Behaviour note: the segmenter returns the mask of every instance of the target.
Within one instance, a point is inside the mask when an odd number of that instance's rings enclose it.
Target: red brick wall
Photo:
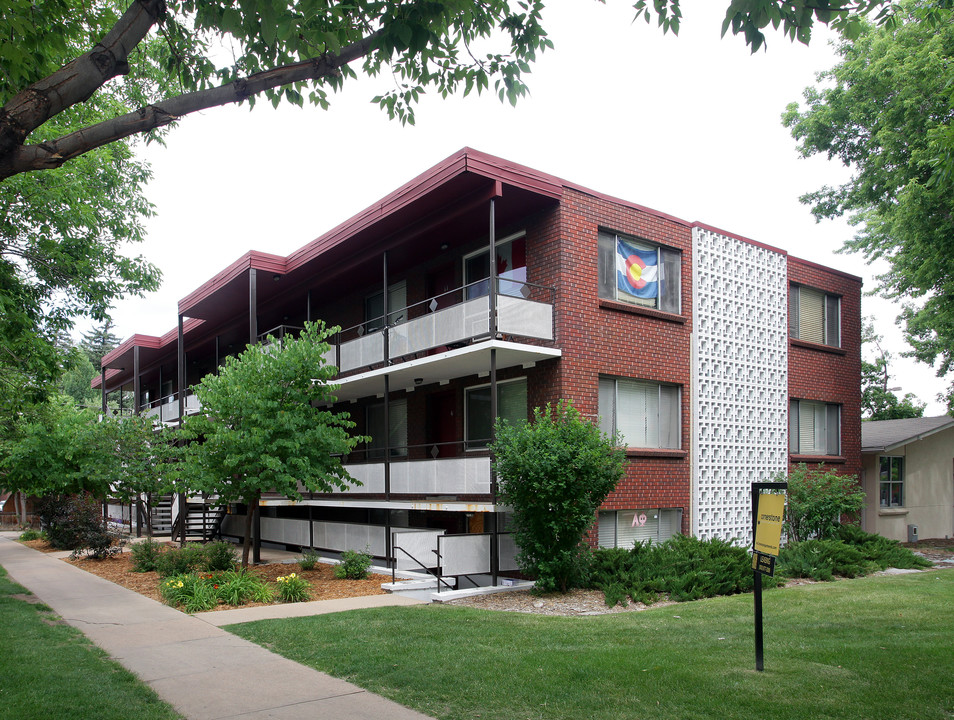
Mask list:
[[[841,472],[861,476],[861,399],[860,376],[861,350],[861,279],[796,258],[789,256],[788,269],[790,283],[808,286],[841,296],[841,349],[836,349],[789,339],[789,396],[793,399],[822,401],[841,404],[841,426],[842,460],[817,465],[831,467]],[[793,463],[802,461],[802,455],[792,458]]]

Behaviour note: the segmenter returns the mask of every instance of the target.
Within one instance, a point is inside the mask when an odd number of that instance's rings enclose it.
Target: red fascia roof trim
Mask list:
[[[151,348],[159,348],[162,343],[161,338],[147,335],[134,334],[104,356],[101,361],[101,368],[108,368],[111,363],[116,360],[127,352],[132,350],[135,346]]]
[[[798,264],[810,267],[848,279],[863,284],[863,278],[859,276],[811,261],[800,258],[794,256],[790,256],[790,259]]]
[[[123,371],[119,369],[107,369],[105,374],[106,376],[107,382],[118,374],[122,373]],[[102,375],[99,374],[94,376],[91,382],[91,388],[101,388]]]
[[[692,228],[696,227],[723,235],[761,248],[788,257],[787,251],[731,232],[703,223],[697,221],[692,223]]]
[[[203,300],[209,297],[249,270],[254,269],[285,275],[287,271],[287,259],[281,256],[257,251],[249,251],[234,262],[184,298],[178,302],[178,312],[182,315],[187,315],[188,310]]]

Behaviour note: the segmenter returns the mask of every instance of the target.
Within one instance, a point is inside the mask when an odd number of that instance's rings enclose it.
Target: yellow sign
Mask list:
[[[755,550],[761,553],[778,557],[785,503],[785,495],[760,493],[758,501],[757,523],[755,538]]]

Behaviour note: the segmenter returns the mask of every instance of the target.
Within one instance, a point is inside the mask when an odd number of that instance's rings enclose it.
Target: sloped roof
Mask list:
[[[868,452],[887,451],[920,439],[954,426],[954,417],[943,415],[944,416],[876,421],[867,421],[862,423],[862,452]]]

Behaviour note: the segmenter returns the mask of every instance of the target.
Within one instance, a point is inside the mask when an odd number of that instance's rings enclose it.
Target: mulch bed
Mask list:
[[[253,566],[249,571],[273,583],[277,577],[295,573],[309,582],[311,600],[324,600],[385,594],[380,584],[392,581],[390,576],[372,575],[364,580],[336,579],[333,574],[333,566],[321,563],[313,570],[302,571],[297,564],[272,563]],[[133,571],[131,554],[125,552],[102,560],[89,559],[65,560],[77,567],[157,601],[163,602],[159,591],[160,578],[156,572],[141,573]],[[249,602],[239,607],[250,607],[263,606],[268,604]],[[234,609],[235,606],[220,604],[214,610]]]

